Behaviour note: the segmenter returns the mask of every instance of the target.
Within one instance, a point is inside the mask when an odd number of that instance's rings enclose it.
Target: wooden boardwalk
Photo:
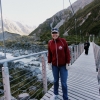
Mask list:
[[[95,63],[93,51],[93,49],[92,42],[89,49],[89,54],[87,55],[84,54],[84,52],[81,54],[79,58],[75,61],[73,65],[71,65],[71,67],[68,72],[68,95],[70,100],[100,100],[99,89],[97,79],[97,75]],[[48,99],[52,96],[53,92],[53,87],[40,99],[43,100],[50,100]],[[58,100],[63,100],[62,95],[62,90],[60,85],[59,89],[59,93]]]

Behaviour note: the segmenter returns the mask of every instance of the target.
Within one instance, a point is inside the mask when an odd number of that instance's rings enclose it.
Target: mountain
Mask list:
[[[3,26],[4,26],[4,31],[10,32],[10,33],[16,33],[21,35],[28,35],[29,33],[32,32],[36,27],[34,26],[34,27],[28,26],[28,25],[25,25],[20,22],[17,21],[13,21],[9,19],[3,19]],[[2,31],[1,27],[0,27],[0,34]],[[1,20],[0,20],[0,23],[1,23]],[[1,25],[0,25],[1,26]]]
[[[66,27],[67,32],[68,30],[69,35],[76,34],[77,32],[78,36],[81,34],[82,34],[82,36],[86,37],[90,35],[95,35],[97,38],[97,36],[100,37],[100,1],[98,0],[93,0],[93,2],[92,2],[83,8],[84,9],[79,9],[75,14],[75,15],[71,17],[68,21],[64,23]],[[62,30],[64,26],[64,25],[60,27],[60,30]]]
[[[72,4],[72,6],[74,10],[75,14],[79,9],[82,9],[87,5],[91,3],[91,2],[95,0],[78,0]],[[70,5],[67,9],[70,9],[72,12],[72,9]]]
[[[14,33],[10,33],[5,31],[4,34],[4,40],[15,40],[20,37],[21,37],[21,35]],[[3,33],[0,33],[0,41],[3,41]]]
[[[71,7],[70,6],[66,9],[62,10],[58,12],[50,18],[49,18],[44,22],[39,25],[36,29],[29,34],[30,36],[33,35],[38,36],[36,37],[42,41],[45,41],[43,40],[48,41],[50,38],[50,31],[52,27],[56,27],[60,29],[60,33],[63,34],[61,33],[66,34],[68,33],[66,32],[69,32],[71,28],[67,29],[66,25],[65,27],[65,23],[66,23],[72,18],[75,13],[76,16],[76,12],[79,10],[85,9],[84,8],[85,6],[89,4],[93,1],[95,0],[78,0],[72,4],[73,10],[74,8],[74,14]],[[65,28],[63,32],[62,30],[62,26],[63,27]],[[73,27],[75,26],[70,26]]]

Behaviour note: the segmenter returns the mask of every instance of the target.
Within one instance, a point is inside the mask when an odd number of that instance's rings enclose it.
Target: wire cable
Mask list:
[[[71,1],[69,0],[70,5],[72,10],[73,16],[75,14],[74,11],[73,7],[72,6]]]
[[[76,16],[73,8],[70,0],[69,1],[70,5],[72,10],[72,12],[75,18],[75,27],[76,39],[76,45],[77,43],[77,34],[76,23]]]

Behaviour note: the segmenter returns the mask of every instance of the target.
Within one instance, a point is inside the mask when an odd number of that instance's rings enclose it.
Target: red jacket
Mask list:
[[[58,66],[62,66],[67,64],[65,63],[69,64],[70,62],[70,52],[68,46],[68,45],[65,39],[61,38],[57,38],[56,40],[53,39],[48,42],[48,63],[52,63],[52,65]]]

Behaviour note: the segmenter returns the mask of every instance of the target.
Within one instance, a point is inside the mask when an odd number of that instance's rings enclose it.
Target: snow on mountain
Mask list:
[[[16,33],[22,35],[27,35],[31,33],[36,27],[35,26],[31,27],[32,26],[25,25],[17,21],[13,21],[9,19],[3,19],[4,31],[7,31],[11,33]],[[2,32],[1,27],[1,19],[0,22],[0,34]]]

